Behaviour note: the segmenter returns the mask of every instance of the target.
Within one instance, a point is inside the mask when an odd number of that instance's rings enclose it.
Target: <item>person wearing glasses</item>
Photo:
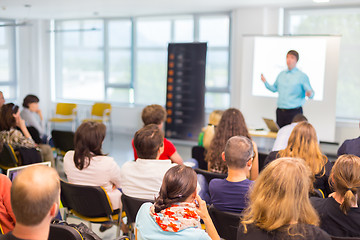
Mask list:
[[[242,136],[234,136],[227,141],[224,152],[222,152],[222,158],[225,162],[228,168],[228,175],[226,179],[218,179],[216,178],[210,181],[209,188],[211,201],[215,208],[221,211],[240,213],[247,207],[247,194],[250,187],[254,182],[248,179],[253,160],[255,155],[253,145],[249,138]]]

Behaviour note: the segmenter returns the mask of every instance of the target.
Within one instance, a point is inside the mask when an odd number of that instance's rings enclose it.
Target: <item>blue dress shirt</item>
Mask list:
[[[278,76],[274,84],[270,85],[267,81],[265,84],[266,88],[273,92],[278,92],[279,94],[277,102],[278,108],[283,109],[292,109],[300,107],[305,103],[305,95],[306,91],[312,91],[312,95],[309,97],[312,99],[314,95],[314,92],[310,84],[308,76],[297,68],[296,67],[291,70],[286,70],[281,72]]]

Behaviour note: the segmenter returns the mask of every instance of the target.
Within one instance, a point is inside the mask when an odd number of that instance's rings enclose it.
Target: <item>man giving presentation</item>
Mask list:
[[[299,113],[303,114],[302,106],[305,102],[305,96],[309,97],[311,100],[314,96],[314,92],[310,84],[308,76],[297,68],[296,65],[299,59],[299,55],[297,51],[291,50],[287,53],[286,60],[288,69],[281,72],[278,76],[274,84],[270,85],[266,80],[262,73],[261,75],[261,79],[265,84],[266,88],[273,92],[278,92],[278,98],[277,103],[278,107],[276,111],[276,122],[280,128],[286,125],[291,123],[294,116]]]

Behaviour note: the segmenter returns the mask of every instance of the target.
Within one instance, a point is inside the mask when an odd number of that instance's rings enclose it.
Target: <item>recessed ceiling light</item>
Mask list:
[[[325,3],[331,1],[329,0],[313,0],[313,2],[318,3]]]

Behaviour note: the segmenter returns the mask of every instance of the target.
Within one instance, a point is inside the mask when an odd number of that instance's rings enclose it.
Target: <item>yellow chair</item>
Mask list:
[[[57,103],[56,108],[55,116],[48,121],[51,123],[59,123],[72,122],[72,131],[75,132],[76,123],[77,109],[77,104],[69,103]]]
[[[83,119],[83,122],[90,121],[101,122],[105,124],[108,123],[110,126],[111,135],[111,139],[113,139],[113,132],[111,120],[111,115],[112,107],[110,103],[104,103],[98,102],[93,104],[91,112],[91,117],[89,118]]]

